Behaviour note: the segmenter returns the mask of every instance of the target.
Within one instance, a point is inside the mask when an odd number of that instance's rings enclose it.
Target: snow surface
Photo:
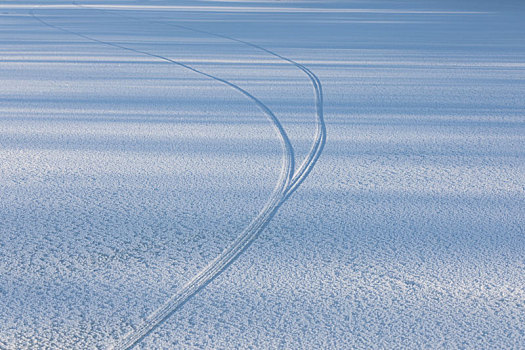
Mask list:
[[[253,101],[232,87],[160,58],[167,58],[231,83],[258,99],[275,114],[293,144],[297,169],[316,136],[315,96],[309,76],[287,61],[227,36],[261,46],[308,67],[322,82],[327,136],[325,149],[309,176],[279,209],[264,231],[238,259],[138,343],[140,349],[234,348],[337,349],[360,348],[412,348],[525,349],[525,4],[521,1],[269,1],[125,1],[49,1],[1,1],[0,11],[0,349],[105,349],[117,344],[231,244],[266,205],[282,175],[283,145],[274,125]]]

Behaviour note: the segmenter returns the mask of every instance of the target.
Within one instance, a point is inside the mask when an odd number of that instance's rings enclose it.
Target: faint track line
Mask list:
[[[253,242],[270,221],[279,208],[306,178],[313,168],[319,157],[326,141],[326,128],[324,123],[322,85],[317,76],[303,65],[260,46],[241,40],[218,34],[170,23],[161,23],[238,42],[256,48],[281,59],[297,67],[308,76],[314,89],[316,109],[316,134],[310,150],[298,169],[295,170],[293,147],[281,123],[271,110],[261,101],[242,88],[226,80],[196,69],[186,64],[158,55],[90,37],[49,23],[40,18],[31,9],[30,14],[42,24],[98,43],[160,59],[180,66],[196,73],[224,84],[236,90],[254,102],[267,116],[271,121],[279,134],[283,150],[283,157],[280,177],[275,188],[266,204],[259,213],[236,239],[201,271],[187,282],[181,289],[174,294],[162,305],[145,318],[140,325],[122,338],[112,348],[117,350],[130,349],[136,345],[190,299],[194,295],[205,287],[239,257]],[[140,20],[136,18],[119,15],[120,16]],[[109,12],[109,11],[93,8],[100,11]],[[83,6],[74,2],[79,8]]]

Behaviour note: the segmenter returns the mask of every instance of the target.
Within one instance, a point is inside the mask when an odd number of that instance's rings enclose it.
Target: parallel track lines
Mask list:
[[[298,169],[295,170],[294,150],[284,128],[273,112],[260,100],[239,86],[226,80],[196,69],[186,64],[158,55],[145,51],[134,49],[123,45],[101,40],[54,25],[35,15],[32,9],[30,14],[38,21],[47,26],[101,44],[145,55],[175,64],[196,73],[226,85],[253,101],[262,112],[270,119],[280,138],[283,152],[282,164],[280,176],[273,192],[265,205],[259,213],[236,239],[201,271],[191,279],[178,291],[152,313],[136,328],[125,336],[111,348],[117,350],[131,349],[189,300],[194,295],[205,287],[231,264],[248,248],[270,221],[279,208],[306,178],[313,168],[321,153],[326,141],[326,131],[323,113],[323,99],[321,82],[316,75],[303,65],[255,44],[226,36],[175,24],[167,24],[183,29],[224,38],[250,46],[279,58],[297,67],[307,75],[311,82],[314,89],[316,109],[316,134],[310,150]]]

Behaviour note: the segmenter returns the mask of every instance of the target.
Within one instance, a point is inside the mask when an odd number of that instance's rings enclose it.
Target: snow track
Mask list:
[[[223,84],[237,91],[255,103],[260,110],[265,114],[272,123],[280,139],[283,152],[281,171],[277,184],[266,204],[257,215],[231,245],[222,252],[162,305],[148,316],[139,326],[126,335],[116,344],[110,348],[118,350],[131,349],[189,300],[194,295],[202,289],[238,258],[251,244],[268,224],[279,208],[300,185],[312,170],[322,151],[326,140],[326,130],[323,115],[323,99],[321,82],[316,75],[303,65],[267,49],[252,43],[226,36],[171,23],[159,22],[164,24],[204,34],[223,38],[247,45],[279,58],[295,66],[307,75],[313,86],[315,97],[316,119],[316,133],[309,152],[299,167],[295,169],[294,150],[285,130],[277,117],[263,102],[239,86],[229,81],[194,68],[188,65],[160,55],[101,40],[51,24],[38,16],[31,10],[31,16],[46,26],[101,44],[145,55],[177,65],[198,74]],[[139,19],[118,14],[120,16],[138,20]],[[114,12],[88,7],[105,12]],[[82,8],[81,4],[73,3]]]
[[[316,134],[310,150],[298,169],[294,173],[291,185],[287,192],[286,196],[291,195],[305,179],[308,175],[321,153],[325,143],[326,134],[326,130],[324,122],[322,85],[319,79],[310,69],[295,61],[256,44],[246,41],[228,36],[174,23],[154,20],[146,20],[131,16],[124,15],[115,11],[102,9],[91,6],[85,6],[75,1],[72,3],[79,7],[96,10],[103,12],[110,13],[121,17],[140,21],[165,25],[194,32],[225,39],[243,44],[265,52],[284,61],[293,65],[305,73],[308,77],[313,87],[315,96],[316,120]],[[167,20],[169,18],[159,17]]]

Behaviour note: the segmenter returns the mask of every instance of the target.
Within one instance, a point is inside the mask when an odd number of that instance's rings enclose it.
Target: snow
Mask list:
[[[0,349],[33,349],[110,348],[138,330],[151,315],[187,285],[200,288],[136,344],[141,349],[201,348],[226,349],[235,348],[336,349],[359,348],[525,348],[525,41],[525,5],[518,1],[305,1],[94,1],[50,1],[2,1],[0,14]],[[310,69],[322,83],[327,140],[318,162],[294,193],[286,196],[286,146],[276,126],[281,123],[293,147],[296,171],[318,135],[314,83],[300,68],[270,53],[231,38],[261,46]],[[192,284],[191,280],[231,245],[265,208],[268,219],[244,249],[207,284]],[[277,117],[277,125],[263,109],[264,105]]]

